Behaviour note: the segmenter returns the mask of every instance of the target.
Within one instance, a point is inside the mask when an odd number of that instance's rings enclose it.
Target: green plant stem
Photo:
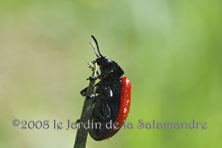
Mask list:
[[[86,99],[85,99],[80,120],[81,124],[80,122],[80,128],[78,128],[76,137],[75,141],[74,146],[73,148],[85,148],[86,146],[88,131],[88,129],[85,129],[81,123],[85,123],[89,121],[92,113],[93,107],[93,99],[90,99],[86,97]],[[87,94],[92,94],[94,90],[94,88],[95,80],[91,80],[93,81],[90,81],[87,91]],[[95,76],[96,72],[96,68],[97,68],[95,64],[92,70],[93,71],[92,76]]]

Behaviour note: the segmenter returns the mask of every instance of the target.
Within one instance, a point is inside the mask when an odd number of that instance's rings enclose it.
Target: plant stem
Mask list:
[[[88,129],[85,129],[81,123],[86,123],[89,121],[92,113],[93,107],[93,99],[87,98],[86,96],[84,103],[80,120],[79,128],[78,128],[76,137],[75,141],[74,146],[73,148],[85,148],[86,146],[88,131]],[[87,90],[87,94],[93,94],[94,90],[94,85],[96,80],[93,80],[89,82],[89,85]],[[93,68],[92,66],[92,72],[93,70],[92,76],[94,77],[96,75],[97,65],[95,64]]]

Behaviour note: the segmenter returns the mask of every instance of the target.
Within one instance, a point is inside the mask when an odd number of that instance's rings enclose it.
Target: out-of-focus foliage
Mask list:
[[[3,0],[0,4],[0,148],[49,148],[72,147],[75,136],[77,130],[53,130],[53,120],[55,119],[66,124],[68,119],[75,121],[80,117],[83,99],[78,92],[89,84],[85,79],[91,74],[86,64],[96,58],[89,44],[90,34],[94,34],[99,42],[103,54],[118,62],[132,82],[132,104],[130,113],[127,121],[133,124],[133,129],[123,129],[114,137],[101,142],[95,142],[88,136],[87,147],[92,148],[96,147],[117,148],[125,147],[129,148],[140,147],[165,148],[169,147],[173,148],[184,147],[194,148],[198,147],[205,148],[222,148],[222,135],[221,131],[222,117],[221,101],[222,95],[222,31],[221,27],[222,3],[218,0],[192,0],[182,1],[170,0],[166,1],[160,0],[125,0],[121,1],[113,0],[104,1],[100,0],[91,1],[71,0],[64,1],[60,0],[25,0],[19,1],[13,0],[9,1]],[[137,125],[140,118],[145,122],[191,122],[207,122],[207,130],[202,130],[200,126],[198,129],[138,129]],[[21,129],[21,126],[15,128],[12,124],[13,119],[41,121],[50,120],[50,126],[49,130],[39,129]]]

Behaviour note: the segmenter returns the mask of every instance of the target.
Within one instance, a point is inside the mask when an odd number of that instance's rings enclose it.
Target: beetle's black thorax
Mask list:
[[[101,76],[100,74],[100,79],[101,81],[118,80],[124,73],[124,72],[120,66],[114,61],[113,62],[110,58],[106,57],[99,57],[101,58],[97,58],[96,61],[100,68]]]

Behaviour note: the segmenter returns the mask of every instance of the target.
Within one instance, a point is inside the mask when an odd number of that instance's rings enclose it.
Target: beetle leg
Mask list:
[[[91,76],[85,80],[87,80],[94,81],[92,80],[97,80],[98,78],[98,76]]]
[[[94,115],[93,115],[96,119],[100,119],[100,121],[102,120],[106,120],[106,121],[110,120],[111,116],[111,110],[107,103],[108,102],[103,102],[99,101],[101,102],[97,102],[93,112]]]
[[[88,94],[85,92],[79,92],[88,99],[93,99],[97,97],[98,95],[98,93],[92,94]]]
[[[110,119],[111,117],[111,110],[107,103],[108,102],[105,102],[102,107],[103,118],[106,119]]]
[[[85,96],[89,98],[94,98],[99,95],[97,94],[99,93],[93,94],[87,94],[87,91],[88,87],[85,88],[81,91],[80,92],[81,95],[85,97]],[[92,87],[95,87],[99,84],[96,84]]]
[[[87,94],[86,95],[88,87],[87,87],[85,88],[81,91],[80,90],[80,94],[83,96],[86,96]]]
[[[94,109],[94,113],[95,117],[100,119],[103,120],[110,120],[111,116],[111,110],[108,103],[107,104],[107,100],[108,100],[113,97],[113,92],[111,88],[109,87],[99,87],[98,85],[98,89],[95,91],[97,92],[96,95],[91,95],[95,98],[96,104],[96,105]]]
[[[98,95],[98,93],[96,93],[94,94],[86,95],[87,98],[93,99],[97,97]]]
[[[87,87],[80,92],[81,95],[86,97],[87,98],[93,99],[98,96],[98,93],[92,94],[87,94],[87,91],[88,87]]]
[[[81,120],[79,119],[77,119],[75,123],[77,124],[80,123]]]

